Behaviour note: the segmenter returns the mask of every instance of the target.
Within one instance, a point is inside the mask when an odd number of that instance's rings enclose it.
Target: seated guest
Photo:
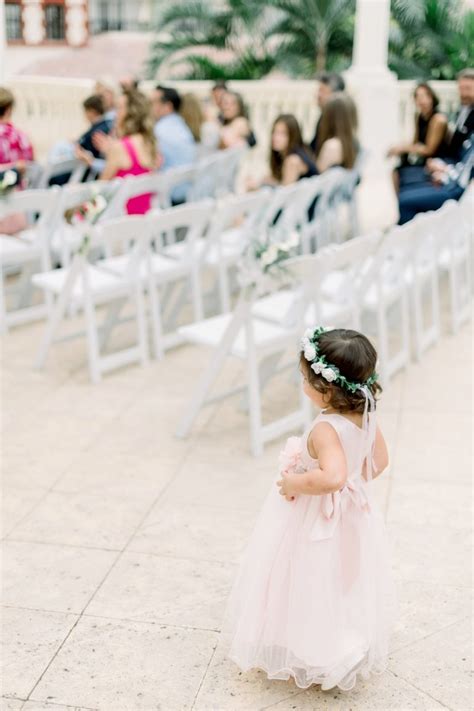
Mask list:
[[[26,134],[14,126],[11,120],[14,104],[14,96],[9,89],[0,86],[0,179],[2,179],[7,170],[14,172],[17,180],[16,186],[21,187],[28,162],[33,161],[34,157],[32,144]],[[28,224],[25,214],[20,213],[14,213],[0,219],[0,234],[15,234],[26,228]]]
[[[116,129],[117,139],[111,141],[104,170],[100,177],[104,180],[111,180],[117,177],[124,177],[130,175],[140,175],[149,173],[157,169],[157,149],[153,126],[150,101],[145,95],[137,91],[125,91],[118,101]],[[127,203],[126,209],[128,214],[143,214],[149,211],[151,206],[151,194],[143,194],[130,199]]]
[[[77,158],[85,163],[97,174],[101,173],[105,166],[105,160],[103,155],[94,142],[94,137],[97,132],[107,135],[113,130],[114,122],[104,117],[105,110],[103,100],[100,95],[92,95],[83,102],[83,106],[86,118],[90,124],[90,128],[80,137],[76,145],[75,154]]]
[[[472,138],[463,144],[461,160],[457,164],[447,163],[439,158],[429,159],[426,164],[427,178],[425,182],[414,185],[408,185],[400,189],[399,196],[399,210],[400,214],[399,225],[410,221],[417,213],[435,210],[442,206],[444,202],[451,199],[459,200],[473,176],[474,170],[474,142]]]
[[[336,73],[329,73],[325,72],[318,76],[318,80],[317,105],[321,111],[328,100],[335,92],[343,92],[345,89],[345,83],[343,77]],[[312,151],[315,152],[318,141],[318,134],[321,118],[320,116],[317,123],[314,136],[310,144]]]
[[[460,160],[463,150],[463,144],[471,139],[474,132],[474,68],[463,69],[458,75],[457,80],[461,107],[457,115],[453,130],[449,133],[447,146],[443,156],[447,161],[454,162]]]
[[[216,81],[211,90],[211,94],[213,106],[215,114],[215,118],[222,124],[224,123],[224,118],[222,114],[222,101],[224,96],[228,91],[227,85],[224,80]]]
[[[243,99],[241,95],[235,92],[229,91],[223,95],[221,102],[222,116],[223,118],[220,136],[220,148],[228,148],[241,145],[247,145],[251,147],[256,146],[256,139],[251,127]]]
[[[161,167],[165,170],[176,167],[189,166],[195,162],[197,155],[196,144],[192,132],[179,112],[181,107],[181,97],[175,89],[158,85],[152,95],[152,104],[153,116],[156,122],[154,130],[163,162]],[[174,188],[171,197],[173,203],[177,204],[185,201],[188,188],[187,183]]]
[[[416,118],[414,139],[412,143],[404,143],[391,147],[388,152],[388,156],[400,156],[401,163],[394,173],[394,184],[397,191],[403,184],[418,182],[425,179],[423,167],[427,158],[439,156],[443,154],[447,129],[447,118],[438,110],[439,98],[428,83],[420,83],[416,88],[414,94],[415,103],[418,114]]]
[[[317,172],[315,164],[308,147],[304,145],[299,124],[294,115],[290,114],[282,114],[277,117],[274,122],[271,135],[270,162],[271,175],[265,180],[263,184],[280,185],[288,185],[296,182],[301,179],[314,176]]]
[[[219,142],[219,127],[215,121],[206,120],[204,112],[199,99],[195,94],[187,93],[182,96],[180,111],[181,115],[190,129],[198,149],[198,153],[201,155],[217,150]]]
[[[339,166],[350,169],[354,167],[359,150],[359,143],[355,133],[356,117],[356,111],[354,103],[349,96],[342,92],[333,94],[325,103],[322,111],[318,129],[317,140],[315,151],[317,172],[322,173],[333,166]]]
[[[118,89],[113,80],[105,77],[102,77],[95,83],[94,94],[100,95],[103,101],[104,109],[104,119],[113,123],[115,122],[117,110],[117,101]]]
[[[132,90],[139,90],[139,81],[133,74],[127,74],[119,79],[119,84],[121,91]]]
[[[23,175],[25,171],[27,162],[32,161],[34,157],[32,144],[26,134],[14,126],[11,120],[14,104],[14,97],[11,91],[5,87],[0,87],[0,171],[4,171],[8,169],[16,169],[19,173]]]

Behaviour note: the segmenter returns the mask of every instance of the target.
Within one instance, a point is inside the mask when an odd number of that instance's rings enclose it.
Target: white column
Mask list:
[[[88,39],[87,18],[87,4],[86,0],[66,0],[65,11],[66,37],[67,42],[70,46],[77,47],[85,45]]]
[[[34,45],[41,44],[45,37],[44,14],[43,4],[41,0],[24,0],[22,9],[23,37],[26,45]]]
[[[368,172],[375,174],[388,169],[384,158],[387,148],[398,140],[400,131],[399,122],[399,103],[397,79],[387,66],[390,13],[390,0],[357,0],[353,56],[353,63],[346,76],[350,91],[356,100],[359,112],[361,144],[369,151],[369,161]]]
[[[5,13],[4,0],[0,0],[0,86],[4,83],[6,75],[6,38],[5,17]]]

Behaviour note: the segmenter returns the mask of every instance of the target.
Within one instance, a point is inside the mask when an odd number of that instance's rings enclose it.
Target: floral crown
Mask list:
[[[329,383],[333,382],[343,387],[353,393],[362,388],[373,385],[379,377],[375,371],[368,379],[363,382],[356,382],[350,381],[343,375],[342,375],[337,367],[327,362],[326,357],[320,353],[319,341],[319,337],[329,329],[321,327],[307,329],[301,341],[301,350],[304,354],[305,359],[311,364],[311,369],[317,374],[322,376]]]

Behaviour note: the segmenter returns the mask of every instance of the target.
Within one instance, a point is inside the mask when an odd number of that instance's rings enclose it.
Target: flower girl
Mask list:
[[[359,674],[365,678],[371,673],[381,673],[386,667],[388,638],[394,614],[395,597],[389,569],[383,519],[372,496],[371,481],[387,467],[388,457],[385,440],[375,421],[375,398],[380,390],[375,369],[377,354],[367,338],[354,330],[317,328],[307,330],[302,341],[300,361],[304,393],[321,411],[301,438],[291,437],[280,457],[280,472],[265,502],[244,555],[228,601],[223,623],[223,638],[228,656],[244,671],[254,668],[264,669],[270,679],[288,680],[291,676],[301,689],[317,683],[323,689],[353,689]]]

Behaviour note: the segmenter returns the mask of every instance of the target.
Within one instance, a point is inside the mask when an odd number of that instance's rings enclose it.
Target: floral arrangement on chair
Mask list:
[[[87,229],[88,226],[92,227],[96,223],[107,207],[111,198],[111,194],[107,197],[100,193],[98,193],[89,200],[67,209],[64,213],[64,218],[68,224],[80,227],[83,232],[83,238],[79,247],[76,252],[82,255],[87,254],[91,237],[90,233]]]
[[[248,246],[239,265],[239,272],[238,277],[241,287],[255,287],[261,290],[265,288],[265,276],[274,279],[280,279],[287,274],[285,263],[288,258],[294,255],[299,243],[298,234],[294,231],[286,241],[275,241],[269,234],[263,239],[252,240]]]
[[[4,172],[2,177],[0,180],[0,198],[6,198],[13,189],[19,184],[20,180],[18,172],[14,170],[10,169]]]

